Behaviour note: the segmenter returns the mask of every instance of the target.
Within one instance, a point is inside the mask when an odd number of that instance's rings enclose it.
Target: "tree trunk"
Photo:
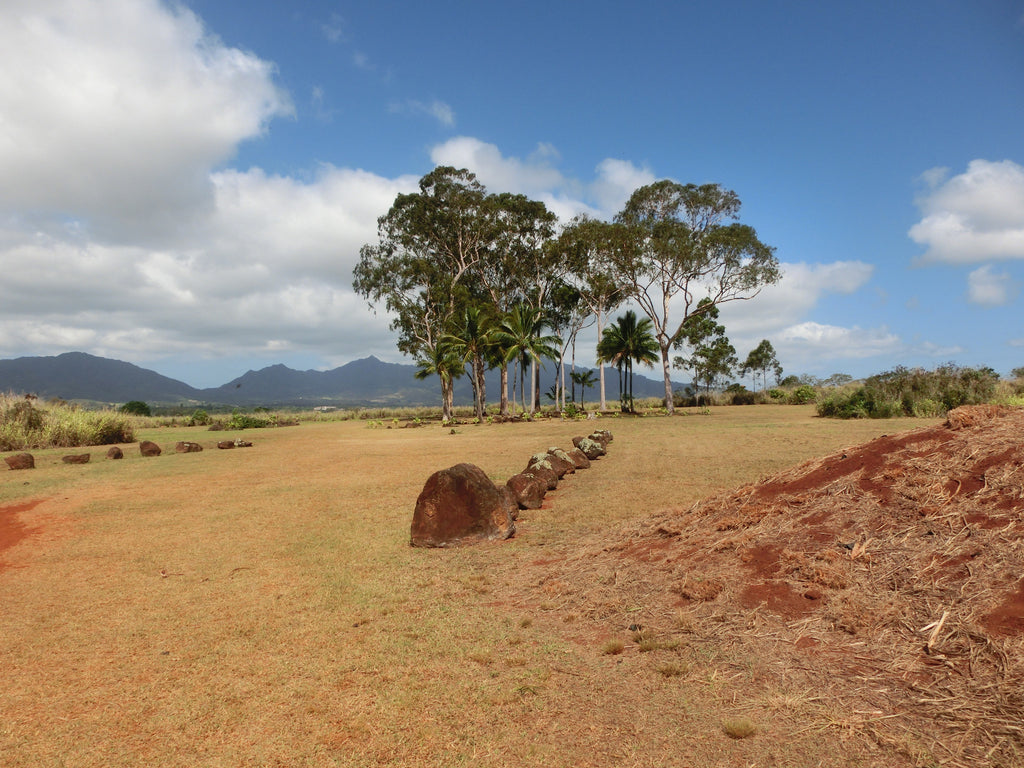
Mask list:
[[[500,408],[499,412],[501,416],[506,417],[509,415],[509,386],[508,363],[502,362],[500,369],[501,392],[500,395]]]
[[[606,410],[606,396],[605,373],[605,367],[603,363],[598,363],[600,384],[600,411]],[[599,310],[596,314],[597,318],[597,332],[598,344],[600,344],[603,332],[602,314]]]
[[[484,418],[484,400],[485,396],[484,389],[483,361],[479,354],[475,354],[472,360],[472,379],[474,395],[474,402],[476,413],[476,418],[482,422]]]
[[[537,383],[539,373],[537,361],[532,358],[530,369],[530,378],[531,382],[530,393],[530,402],[529,413],[532,417],[537,407],[538,390]],[[524,411],[526,410],[524,402]]]
[[[669,341],[667,337],[663,339],[659,339],[659,344],[661,348],[661,354],[664,380],[665,400],[665,405],[668,415],[674,415],[674,407],[670,368],[669,345]]]
[[[442,423],[447,423],[452,420],[453,412],[453,382],[445,377],[441,377],[442,401]]]

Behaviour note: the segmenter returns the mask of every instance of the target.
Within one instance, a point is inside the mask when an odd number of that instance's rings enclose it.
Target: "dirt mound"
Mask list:
[[[832,723],[886,747],[912,765],[936,759],[943,765],[1024,765],[1024,409],[982,406],[954,410],[945,425],[885,437],[798,466],[762,482],[681,510],[666,511],[624,531],[614,545],[592,543],[549,570],[537,587],[556,581],[590,617],[624,626],[644,620],[653,632],[671,632],[688,623],[697,639],[732,646],[734,655],[770,659],[775,680],[805,680],[831,702]]]

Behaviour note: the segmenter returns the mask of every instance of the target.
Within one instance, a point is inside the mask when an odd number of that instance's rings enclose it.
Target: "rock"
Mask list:
[[[225,441],[219,441],[216,446],[220,449],[232,449],[236,447],[235,442],[231,440]]]
[[[139,446],[142,456],[146,457],[155,456],[159,456],[162,452],[159,446],[155,443],[151,441],[147,440],[140,442]]]
[[[583,438],[576,448],[581,451],[592,461],[606,454],[606,449],[602,444],[589,438]]]
[[[542,453],[531,456],[526,469],[528,471],[537,466],[550,469],[555,472],[559,480],[571,469],[574,473],[575,468],[571,461],[566,461],[547,453]]]
[[[253,443],[250,441],[243,440],[239,438],[234,441],[234,447],[252,447]]]
[[[62,457],[62,462],[68,464],[84,464],[89,463],[91,454],[87,453],[82,454],[66,455]]]
[[[565,462],[568,466],[567,474],[573,474],[576,470],[576,466],[571,457],[563,449],[556,447],[552,447],[548,449],[549,456],[554,457],[561,461]]]
[[[183,441],[178,441],[175,446],[175,451],[178,453],[201,452],[203,449],[201,445],[195,442]]]
[[[21,453],[6,457],[5,461],[11,470],[35,469],[34,458],[30,453]]]
[[[612,433],[607,430],[596,430],[587,437],[600,443],[603,447],[607,448],[608,445],[613,439]]]
[[[111,446],[108,450],[106,455],[108,459],[116,460],[123,459],[124,454],[121,448],[117,446]]]
[[[539,479],[545,484],[548,491],[556,490],[558,485],[559,479],[557,474],[548,466],[544,466],[548,462],[542,462],[529,467],[523,474],[533,475]]]
[[[514,517],[516,509],[510,493],[497,487],[479,467],[465,462],[434,473],[427,481],[417,500],[411,527],[411,546],[444,547],[486,540],[508,539],[515,533]]]
[[[513,499],[521,509],[539,509],[547,492],[547,481],[542,479],[531,473],[520,473],[508,479],[506,486],[512,493]]]
[[[574,463],[577,470],[590,468],[591,462],[584,452],[577,447],[575,447],[567,453],[569,457]]]

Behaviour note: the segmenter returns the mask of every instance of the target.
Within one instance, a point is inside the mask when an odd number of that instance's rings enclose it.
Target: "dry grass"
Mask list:
[[[762,723],[770,712],[796,713],[802,724],[871,716],[830,711],[825,691],[790,691],[771,670],[772,658],[716,648],[713,616],[674,609],[645,654],[627,646],[620,655],[604,652],[616,630],[607,617],[645,615],[644,591],[623,590],[615,568],[593,574],[600,600],[582,602],[570,575],[550,575],[544,561],[563,560],[579,538],[758,479],[803,460],[900,428],[891,422],[835,422],[812,418],[810,408],[718,409],[709,416],[600,420],[615,436],[608,456],[563,483],[541,510],[523,514],[517,537],[507,542],[449,551],[412,549],[407,545],[413,501],[430,472],[468,459],[500,481],[522,469],[529,455],[588,431],[593,422],[464,426],[456,436],[437,426],[414,430],[368,430],[359,422],[338,422],[246,433],[254,448],[218,451],[211,445],[233,435],[183,428],[140,434],[164,445],[165,456],[146,460],[130,445],[122,462],[100,460],[76,468],[61,464],[58,451],[38,452],[34,472],[0,472],[0,507],[33,502],[15,515],[31,536],[0,553],[0,647],[4,648],[0,702],[0,764],[7,766],[235,766],[762,765],[900,765],[891,749],[843,742],[841,729],[795,726],[791,718],[752,739],[730,740],[719,724],[743,716]],[[165,452],[182,438],[201,442],[207,451],[181,455]]]

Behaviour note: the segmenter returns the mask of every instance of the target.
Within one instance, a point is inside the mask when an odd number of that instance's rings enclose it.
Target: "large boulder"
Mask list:
[[[509,478],[505,486],[511,491],[513,499],[521,509],[537,509],[541,507],[548,489],[546,480],[541,479],[532,473],[520,473]]]
[[[575,463],[566,451],[557,447],[552,447],[548,449],[549,457],[553,457],[564,463],[568,466],[567,474],[571,474],[575,473],[576,469]]]
[[[574,472],[575,468],[571,461],[565,460],[546,452],[532,455],[529,460],[527,466],[526,471],[530,471],[533,467],[539,467],[548,468],[554,471],[559,479],[571,471]]]
[[[613,439],[613,436],[611,432],[607,430],[597,430],[588,435],[589,438],[602,444],[606,448]]]
[[[411,546],[444,547],[486,540],[498,540],[510,538],[515,532],[514,518],[517,510],[509,492],[497,487],[479,467],[465,462],[434,473],[427,481],[417,500],[411,527]]]
[[[91,454],[87,453],[78,454],[66,455],[62,457],[62,462],[68,464],[82,464],[89,463]]]
[[[3,458],[11,470],[35,469],[34,458],[30,453],[19,453]]]
[[[175,446],[175,450],[177,453],[200,452],[203,450],[202,446],[198,443],[186,441],[178,441]]]
[[[574,463],[577,470],[583,469],[587,469],[591,466],[591,462],[584,452],[577,447],[575,447],[567,453],[569,457]]]
[[[155,443],[148,440],[143,440],[139,445],[141,455],[145,457],[160,456],[162,452],[159,446]]]
[[[552,491],[557,489],[559,478],[556,472],[550,468],[550,463],[546,462],[539,462],[529,467],[523,474],[531,475],[536,477],[544,483],[548,491]]]
[[[606,448],[600,443],[588,437],[589,438],[582,438],[577,445],[577,449],[583,452],[587,458],[593,461],[606,454]]]

